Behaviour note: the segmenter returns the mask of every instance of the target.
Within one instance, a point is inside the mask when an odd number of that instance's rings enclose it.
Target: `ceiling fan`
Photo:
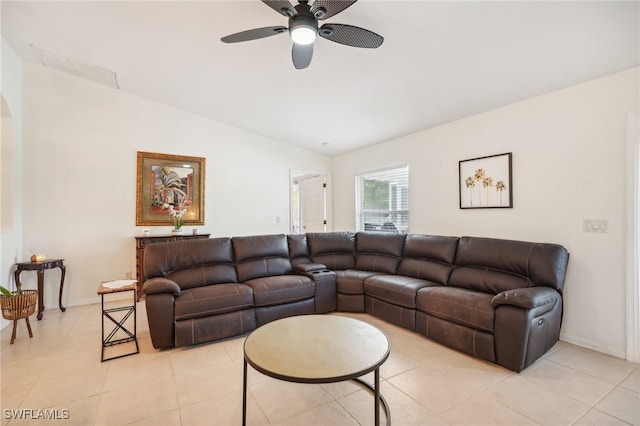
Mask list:
[[[292,53],[293,63],[296,69],[302,69],[308,67],[313,55],[313,43],[318,36],[334,42],[350,46],[364,48],[378,48],[383,42],[383,37],[371,31],[353,25],[327,23],[318,28],[318,20],[323,20],[331,17],[341,12],[356,2],[358,0],[317,0],[310,6],[308,0],[299,0],[299,4],[295,7],[287,0],[261,0],[267,5],[280,14],[289,18],[289,26],[272,26],[248,30],[229,35],[221,38],[221,42],[230,43],[243,42],[267,37],[282,33],[289,32],[293,42]]]

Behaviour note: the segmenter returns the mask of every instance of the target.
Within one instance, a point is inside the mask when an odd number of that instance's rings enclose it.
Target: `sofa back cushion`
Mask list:
[[[326,265],[328,269],[335,270],[345,270],[354,268],[355,264],[355,233],[349,232],[333,232],[329,233],[306,233],[308,247],[312,262]]]
[[[290,260],[293,266],[300,264],[308,264],[312,263],[309,252],[306,236],[305,234],[296,234],[294,235],[288,235],[287,240]]]
[[[454,263],[455,267],[450,276],[449,285],[467,288],[488,293],[495,294],[507,290],[536,286],[548,286],[562,293],[569,257],[569,253],[564,247],[554,244],[472,237],[462,237],[459,242]]]
[[[411,234],[406,237],[404,246],[403,257],[398,268],[397,274],[431,281],[445,285],[449,278],[454,260],[459,239],[458,237]]]
[[[367,271],[395,274],[403,254],[404,243],[406,235],[404,234],[380,232],[358,232],[356,235],[356,269],[360,270]]]
[[[268,235],[237,237],[232,237],[232,243],[238,279],[241,283],[252,279],[286,274],[291,272],[292,266],[290,261],[286,236],[282,234],[278,235]]]
[[[183,290],[196,287],[214,284],[238,282],[235,268],[233,262],[233,252],[230,238],[212,238],[209,239],[182,240],[164,243],[150,244],[145,247],[144,258],[144,274],[145,280],[156,277],[168,278],[176,282]]]

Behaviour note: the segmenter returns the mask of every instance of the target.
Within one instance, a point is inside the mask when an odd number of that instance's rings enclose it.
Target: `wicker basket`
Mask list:
[[[15,320],[23,318],[27,318],[35,312],[38,294],[37,290],[22,290],[20,296],[0,296],[0,303],[3,317],[8,320]]]

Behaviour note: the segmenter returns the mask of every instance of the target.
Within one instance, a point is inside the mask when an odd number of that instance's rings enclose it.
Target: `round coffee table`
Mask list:
[[[380,393],[379,368],[388,358],[390,351],[389,340],[383,332],[374,326],[353,318],[329,315],[305,315],[286,318],[271,322],[256,329],[246,339],[244,345],[243,412],[243,425],[246,425],[247,373],[247,363],[263,374],[282,380],[300,383],[329,383],[347,380],[354,380],[374,393],[375,425],[379,425],[380,419],[379,406],[381,401],[387,420],[390,425],[390,413],[388,405]],[[358,378],[374,370],[374,387]]]

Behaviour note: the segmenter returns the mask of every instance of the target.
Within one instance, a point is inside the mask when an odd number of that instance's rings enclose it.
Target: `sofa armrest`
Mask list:
[[[145,281],[143,288],[145,295],[145,303],[150,337],[154,348],[159,349],[172,347],[175,345],[174,328],[174,306],[175,298],[180,295],[181,289],[175,281],[161,277],[156,277]]]
[[[510,305],[526,309],[531,309],[543,306],[549,304],[553,305],[560,297],[559,293],[555,289],[547,287],[531,287],[527,288],[522,288],[504,291],[496,295],[492,300],[492,305],[495,309],[500,305]]]
[[[166,278],[159,277],[155,278],[151,278],[144,283],[143,290],[145,295],[165,293],[172,293],[176,297],[180,295],[181,291],[180,286],[174,281]]]
[[[539,287],[522,288],[505,291],[500,293],[493,298],[492,305],[495,309],[494,336],[494,343],[496,362],[512,371],[519,372],[544,354],[558,341],[562,316],[563,303],[561,294],[551,287],[537,286]]]
[[[314,263],[305,263],[301,264],[298,264],[293,267],[294,271],[298,272],[307,273],[327,269],[325,265],[324,264]]]

